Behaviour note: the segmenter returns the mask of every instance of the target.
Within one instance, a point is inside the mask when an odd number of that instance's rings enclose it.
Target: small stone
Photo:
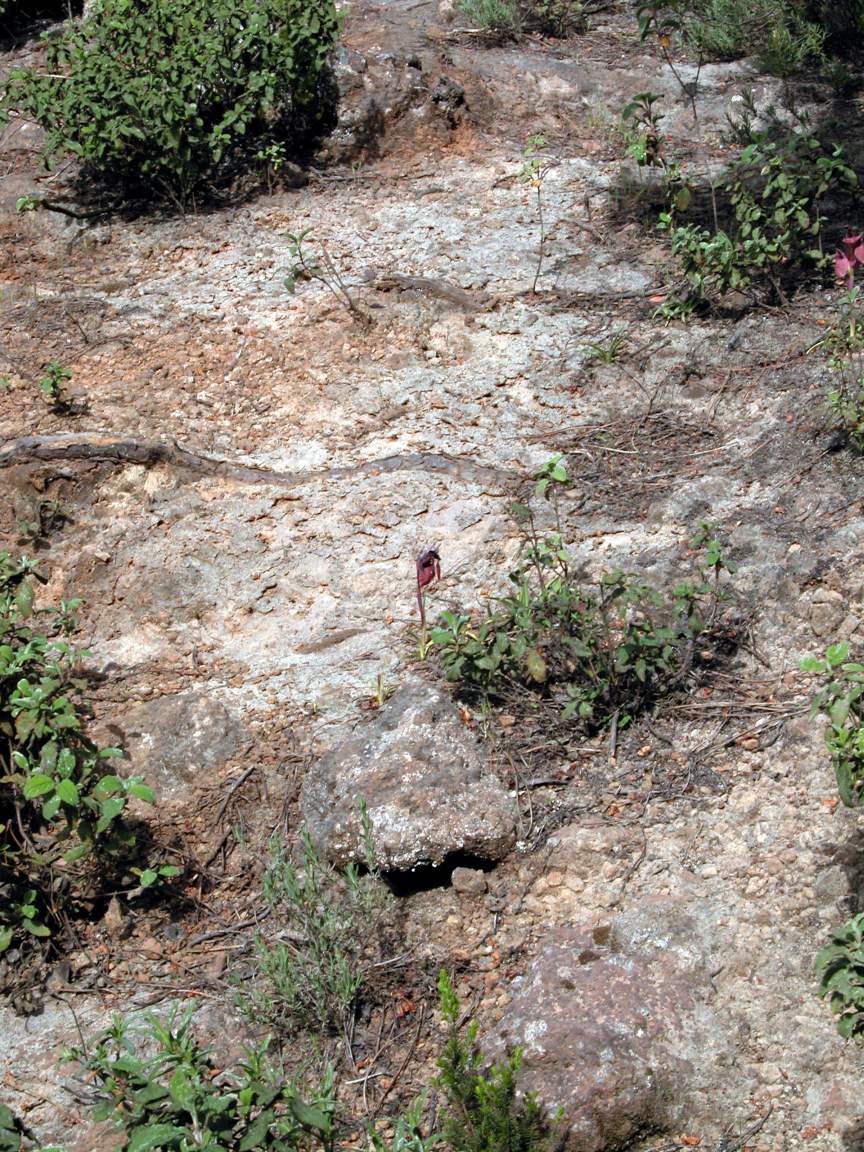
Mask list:
[[[487,890],[487,883],[485,875],[482,870],[463,867],[458,867],[453,870],[452,877],[452,885],[455,891],[464,895],[481,895]]]
[[[848,895],[849,891],[849,881],[845,871],[840,865],[834,865],[820,873],[814,884],[814,889],[817,899],[822,902],[838,900]]]
[[[817,589],[813,594],[809,616],[811,626],[815,634],[821,637],[836,632],[842,622],[847,615],[845,600],[838,592],[826,589]]]
[[[110,901],[102,922],[106,930],[112,937],[125,938],[131,930],[131,924],[117,896],[113,896]]]
[[[207,965],[207,973],[210,978],[217,979],[221,977],[226,965],[227,957],[225,952],[219,952],[214,955]]]
[[[153,959],[157,959],[161,957],[162,953],[162,949],[160,944],[154,937],[150,936],[143,939],[139,946],[139,951],[148,958]]]

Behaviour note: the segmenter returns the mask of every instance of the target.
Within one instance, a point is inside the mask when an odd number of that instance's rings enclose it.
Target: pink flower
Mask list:
[[[845,281],[850,290],[853,285],[856,267],[864,267],[864,238],[859,234],[843,237],[843,250],[838,249],[835,255],[835,275],[838,281]]]
[[[853,264],[844,252],[838,250],[835,255],[835,276],[838,281],[845,281],[848,287],[851,288],[854,281],[854,268]]]

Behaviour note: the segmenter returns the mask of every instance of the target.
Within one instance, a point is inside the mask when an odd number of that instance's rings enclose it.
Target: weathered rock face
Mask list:
[[[243,729],[220,701],[202,693],[193,692],[166,696],[134,706],[123,716],[124,744],[130,754],[134,770],[141,773],[163,798],[175,795],[191,785],[204,783],[203,774],[223,766],[237,750],[242,741]]]
[[[703,1002],[708,979],[673,950],[649,944],[639,948],[627,926],[619,934],[613,925],[559,929],[522,981],[491,1043],[493,1050],[522,1048],[524,1089],[537,1091],[550,1109],[563,1108],[568,1128],[568,1152],[594,1152],[623,1144],[640,1134],[665,1129],[685,1112],[692,1115],[690,1092],[694,1071],[690,1057],[699,1047],[703,1068],[713,1060],[730,1061],[712,1014]]]
[[[467,731],[455,706],[442,690],[418,682],[400,688],[381,711],[377,719],[349,737],[308,772],[302,789],[301,804],[306,824],[316,846],[334,863],[343,864],[362,853],[359,802],[364,799],[371,822],[378,864],[385,870],[406,870],[421,864],[439,865],[453,853],[465,853],[488,860],[500,860],[515,844],[516,804],[498,780],[485,772],[484,758],[475,738]]]

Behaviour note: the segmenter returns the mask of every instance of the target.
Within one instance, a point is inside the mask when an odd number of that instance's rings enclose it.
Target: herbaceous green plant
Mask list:
[[[65,386],[72,376],[71,371],[63,366],[58,360],[53,359],[44,366],[44,374],[39,383],[40,391],[55,412],[63,412],[70,406],[65,393]]]
[[[573,718],[591,730],[626,722],[683,681],[693,665],[696,639],[715,622],[719,601],[728,595],[725,579],[735,567],[723,556],[715,537],[701,528],[693,546],[706,548],[698,576],[663,593],[634,576],[618,571],[607,573],[593,587],[575,578],[571,557],[559,531],[541,537],[529,505],[516,505],[513,510],[526,538],[521,562],[510,575],[511,590],[494,601],[479,617],[447,610],[431,635],[446,677],[483,700],[502,701],[509,698],[547,700],[560,707],[564,719]],[[536,494],[553,502],[568,479],[563,462],[556,456],[537,474]]]
[[[82,1065],[94,1080],[99,1099],[93,1119],[114,1121],[123,1135],[125,1152],[193,1152],[292,1152],[312,1146],[328,1150],[332,1147],[335,1104],[332,1068],[326,1072],[311,1100],[306,1100],[266,1057],[267,1043],[247,1049],[245,1057],[228,1070],[218,1067],[212,1051],[201,1046],[191,1028],[193,1009],[188,1009],[181,1015],[176,1007],[164,1021],[148,1015],[145,1044],[134,1040],[127,1022],[118,1017],[90,1048],[70,1050],[65,1057]]]
[[[531,289],[532,293],[536,293],[545,253],[546,234],[544,216],[543,191],[544,182],[552,167],[545,155],[547,143],[543,135],[533,135],[527,141],[522,154],[522,163],[517,174],[518,180],[525,186],[533,190],[536,196],[538,223],[538,256]]]
[[[622,110],[621,117],[624,126],[628,153],[636,162],[639,167],[665,166],[663,153],[660,123],[665,117],[656,106],[663,98],[662,94],[657,94],[646,91],[635,95]]]
[[[519,10],[516,0],[459,0],[459,9],[475,30],[491,41],[500,42],[515,38],[520,30]]]
[[[828,29],[822,9],[831,9],[832,4],[803,4],[793,0],[644,0],[637,5],[637,15],[643,39],[651,32],[656,32],[665,54],[674,40],[700,60],[729,60],[754,55],[760,69],[785,78],[807,66],[822,62]]]
[[[111,765],[121,754],[116,748],[99,748],[87,735],[80,699],[86,684],[79,674],[83,655],[70,644],[77,601],[61,602],[59,609],[38,610],[34,587],[44,579],[33,561],[0,553],[0,894],[0,953],[17,938],[47,937],[66,909],[72,909],[82,892],[98,886],[99,877],[111,859],[121,857],[131,846],[131,838],[121,817],[131,796],[152,803],[152,793],[139,778],[116,775]]]
[[[352,1013],[366,974],[366,953],[375,946],[377,924],[387,900],[375,866],[369,820],[361,806],[367,874],[351,862],[342,875],[322,860],[306,830],[301,834],[298,863],[278,836],[271,841],[268,867],[264,879],[264,898],[273,915],[276,930],[269,938],[260,933],[256,942],[256,975],[238,988],[238,1003],[247,1016],[281,1032],[292,1026],[319,1032],[340,1032]]]
[[[48,41],[46,69],[15,69],[4,84],[3,105],[35,120],[45,132],[45,161],[70,154],[81,163],[84,175],[131,198],[168,200],[181,209],[248,167],[262,151],[277,143],[296,150],[304,138],[325,126],[331,103],[327,95],[328,62],[338,34],[338,18],[333,0],[101,0],[81,25],[69,24],[61,38]]]
[[[304,230],[298,233],[288,233],[289,251],[293,263],[284,281],[286,289],[293,294],[298,283],[304,281],[316,281],[322,284],[352,319],[364,325],[371,325],[371,318],[355,300],[337,266],[332,259],[324,242],[318,242],[319,256],[315,256],[309,251],[314,239],[310,230]]]
[[[766,290],[772,298],[783,301],[788,288],[807,271],[824,273],[831,261],[822,250],[823,203],[828,192],[857,185],[857,178],[838,146],[827,152],[815,138],[798,132],[782,143],[762,137],[744,149],[731,179],[722,189],[733,215],[729,227],[712,231],[696,224],[679,225],[674,209],[660,216],[660,228],[670,233],[673,256],[677,259],[688,288],[682,297],[674,298],[666,312],[687,313],[695,308],[708,306],[732,291]]]
[[[846,807],[860,807],[864,801],[864,701],[864,663],[849,660],[849,644],[844,642],[830,646],[822,658],[807,658],[801,662],[802,671],[823,676],[823,685],[813,701],[812,714],[825,714],[828,722],[825,732],[825,738],[834,766],[840,798]]]
[[[439,1072],[438,1083],[444,1094],[443,1135],[452,1152],[545,1152],[554,1145],[560,1125],[560,1115],[550,1124],[536,1095],[532,1093],[520,1094],[517,1087],[522,1055],[518,1049],[508,1057],[488,1067],[477,1042],[478,1028],[476,1021],[471,1022],[463,1035],[459,1026],[459,1002],[447,973],[441,970],[438,986],[441,1010],[447,1029],[447,1036],[442,1054],[438,1062]]]
[[[838,425],[848,443],[856,452],[864,453],[864,310],[862,304],[860,286],[853,283],[837,302],[838,317],[826,336],[810,349],[820,348],[827,353],[829,366],[835,377],[835,387],[830,391],[828,399]],[[854,278],[854,269],[857,265],[850,265],[850,278]],[[849,237],[860,244],[861,237]]]
[[[842,1037],[864,1042],[864,912],[853,917],[832,934],[831,942],[816,956],[816,969],[820,987],[820,995],[828,999],[831,1010],[837,1018],[837,1027]]]

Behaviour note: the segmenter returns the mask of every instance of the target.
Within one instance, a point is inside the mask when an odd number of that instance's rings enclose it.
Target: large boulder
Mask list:
[[[365,802],[372,829],[378,867],[390,871],[405,871],[419,865],[439,865],[456,853],[496,862],[515,845],[516,803],[496,777],[488,772],[480,746],[446,693],[425,683],[412,683],[399,688],[373,721],[361,726],[308,771],[302,787],[301,806],[306,825],[316,847],[332,862],[341,865],[363,855],[360,801]]]
[[[522,1087],[536,1092],[550,1109],[562,1108],[567,1129],[566,1152],[594,1152],[624,1145],[641,1134],[663,1130],[700,1108],[704,1079],[714,1084],[735,1059],[709,1006],[711,990],[706,971],[664,941],[648,942],[631,923],[558,929],[522,979],[489,1045],[496,1056],[517,1047],[522,1049]]]

